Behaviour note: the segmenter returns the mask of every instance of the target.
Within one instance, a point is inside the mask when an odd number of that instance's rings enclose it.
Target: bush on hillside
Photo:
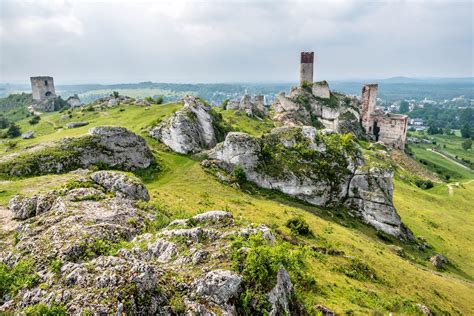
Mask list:
[[[244,170],[240,167],[236,167],[233,171],[232,176],[235,181],[240,184],[242,184],[246,182],[247,180],[246,174]]]
[[[40,116],[36,115],[35,115],[27,122],[31,125],[33,125],[38,124],[41,119]]]
[[[309,226],[303,218],[299,217],[294,217],[290,219],[286,222],[286,227],[290,228],[290,229],[294,234],[304,236],[309,236],[314,235],[309,227]]]
[[[9,122],[7,118],[6,118],[2,115],[0,115],[0,129],[3,129],[8,127],[9,126]]]
[[[433,188],[434,185],[432,181],[431,180],[427,180],[417,179],[415,182],[416,186],[425,190],[428,189]]]
[[[13,123],[9,126],[9,127],[7,131],[6,132],[6,136],[9,138],[15,138],[21,135],[21,131],[19,126]]]

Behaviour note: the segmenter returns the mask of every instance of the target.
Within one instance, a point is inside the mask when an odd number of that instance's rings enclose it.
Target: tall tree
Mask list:
[[[463,149],[467,151],[468,150],[472,148],[472,140],[470,139],[466,139],[468,140],[465,140],[462,144]]]
[[[470,138],[472,134],[471,132],[471,128],[469,124],[467,123],[465,123],[461,129],[461,136],[464,138]]]
[[[400,102],[399,113],[407,113],[409,110],[409,103],[406,101],[404,100]]]

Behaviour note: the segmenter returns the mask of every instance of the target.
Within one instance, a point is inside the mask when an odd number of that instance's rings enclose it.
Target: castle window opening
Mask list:
[[[45,96],[50,96],[53,94],[49,91],[48,90],[45,94]]]
[[[48,87],[48,81],[46,80],[44,82],[46,87],[47,85]]]
[[[375,140],[378,141],[379,141],[379,135],[380,127],[378,127],[377,122],[374,122],[373,125],[373,133],[375,137]]]

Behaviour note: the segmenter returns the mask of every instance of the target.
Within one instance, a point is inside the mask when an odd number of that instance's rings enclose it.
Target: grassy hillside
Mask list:
[[[314,312],[315,305],[322,304],[340,313],[362,314],[394,312],[398,314],[420,314],[414,305],[421,302],[437,313],[464,314],[474,314],[472,299],[474,295],[474,261],[472,245],[473,228],[472,199],[474,191],[474,182],[462,182],[459,187],[448,188],[445,184],[436,184],[435,188],[424,191],[398,179],[395,185],[395,204],[403,220],[417,236],[422,236],[431,247],[422,252],[413,246],[401,244],[377,233],[374,229],[362,224],[338,210],[319,208],[302,203],[273,192],[246,186],[243,190],[221,183],[214,177],[204,171],[196,158],[177,154],[168,150],[161,144],[147,136],[146,128],[179,108],[179,104],[153,105],[149,110],[141,107],[122,106],[101,112],[76,111],[44,114],[39,124],[32,126],[25,120],[19,123],[23,130],[31,129],[37,131],[37,137],[30,140],[20,140],[11,153],[39,143],[85,134],[90,127],[100,125],[118,125],[126,127],[144,136],[162,166],[160,171],[146,170],[136,174],[144,180],[152,198],[151,203],[173,218],[180,218],[207,210],[224,209],[231,211],[236,219],[241,222],[266,223],[283,237],[294,242],[296,238],[284,224],[294,216],[304,218],[315,236],[298,237],[299,242],[305,244],[308,252],[306,273],[314,277],[316,283],[302,284],[301,289],[306,305]],[[50,175],[39,177],[0,182],[0,208],[5,208],[10,197],[19,192],[29,195],[58,186],[67,180],[68,175]],[[225,119],[242,130],[257,135],[271,127],[269,123],[237,115],[232,111],[221,111]],[[427,259],[436,252],[444,253],[453,264],[445,271],[435,271]],[[71,121],[89,121],[90,125],[75,129],[65,129],[64,125]],[[403,246],[406,255],[402,258],[393,251],[395,246]],[[326,255],[313,250],[322,248],[326,249]],[[368,271],[377,277],[368,277]],[[4,156],[5,145],[0,148]],[[5,240],[14,237],[10,234]]]
[[[418,132],[409,133],[413,136],[430,140],[434,144],[427,144],[423,143],[417,144],[410,144],[409,147],[413,152],[418,161],[423,160],[427,168],[440,174],[443,179],[445,179],[447,174],[452,180],[465,179],[474,179],[474,172],[467,162],[474,163],[474,150],[464,150],[462,147],[462,143],[466,140],[457,135],[444,135],[440,134],[434,135],[425,135]],[[459,165],[463,163],[466,167]],[[432,151],[436,150],[438,153]]]

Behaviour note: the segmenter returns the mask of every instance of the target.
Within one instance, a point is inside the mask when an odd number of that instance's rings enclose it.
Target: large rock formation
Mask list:
[[[311,125],[320,128],[327,128],[340,133],[345,133],[352,132],[355,136],[360,137],[364,134],[360,124],[359,105],[360,101],[356,98],[337,93],[330,92],[327,82],[314,82],[311,86],[293,88],[287,97],[282,93],[278,95],[273,104],[275,114],[273,119],[287,125]]]
[[[88,135],[77,138],[65,138],[52,146],[27,154],[21,155],[0,163],[0,174],[8,176],[15,176],[38,175],[50,173],[61,173],[73,170],[79,168],[87,168],[93,165],[124,170],[132,170],[145,168],[151,165],[154,160],[153,156],[144,139],[122,127],[112,127],[104,126],[90,129]]]
[[[159,124],[150,130],[150,135],[159,140],[175,151],[183,154],[196,153],[206,149],[212,148],[218,141],[214,125],[215,123],[210,107],[198,98],[191,96],[187,96],[183,99],[184,105],[182,109],[172,114],[168,120]]]
[[[109,171],[100,171],[92,173],[91,177],[92,180],[103,187],[107,190],[126,197],[132,199],[138,199],[148,201],[150,198],[147,190],[141,181],[136,177],[117,172]]]
[[[69,106],[69,104],[59,96],[58,97],[54,97],[41,100],[35,100],[33,104],[32,103],[32,107],[35,111],[46,112],[50,112],[60,110],[61,108]]]
[[[236,315],[242,307],[240,297],[252,284],[243,281],[243,271],[231,268],[232,251],[242,254],[250,248],[231,245],[233,239],[238,238],[243,242],[254,236],[265,238],[262,233],[273,236],[268,226],[244,227],[235,224],[231,213],[217,210],[199,214],[189,219],[174,222],[160,231],[143,233],[157,214],[156,210],[137,203],[142,196],[124,195],[120,183],[134,183],[146,191],[143,185],[121,173],[112,172],[81,175],[74,174],[74,180],[61,189],[47,192],[49,209],[38,213],[39,201],[44,198],[43,194],[28,198],[13,198],[11,204],[13,213],[24,215],[17,230],[16,245],[7,250],[0,249],[0,263],[7,263],[9,268],[28,262],[31,275],[35,275],[35,279],[18,292],[9,292],[0,298],[0,311],[8,314],[36,304],[57,305],[62,306],[68,314],[80,315],[84,314],[171,315]],[[272,315],[288,312],[293,305],[303,306],[296,301],[291,280],[287,271],[282,267],[277,275],[271,275],[277,282],[269,281],[270,286],[261,290],[266,291],[258,299],[269,306]]]
[[[239,168],[245,173],[246,179],[263,188],[274,189],[317,206],[333,207],[345,205],[355,212],[367,223],[387,233],[402,239],[412,239],[411,233],[405,228],[396,212],[392,202],[393,187],[392,180],[393,174],[390,170],[365,164],[361,151],[350,135],[335,134],[327,130],[319,132],[312,126],[278,128],[260,138],[256,138],[244,133],[229,133],[225,141],[206,153],[209,159],[203,162],[204,166],[215,166],[230,173]]]
[[[248,116],[252,117],[256,116],[261,117],[267,116],[267,109],[264,104],[264,95],[259,95],[255,96],[253,100],[249,94],[245,94],[239,101],[231,101],[227,104],[226,109],[239,110],[245,112]]]

